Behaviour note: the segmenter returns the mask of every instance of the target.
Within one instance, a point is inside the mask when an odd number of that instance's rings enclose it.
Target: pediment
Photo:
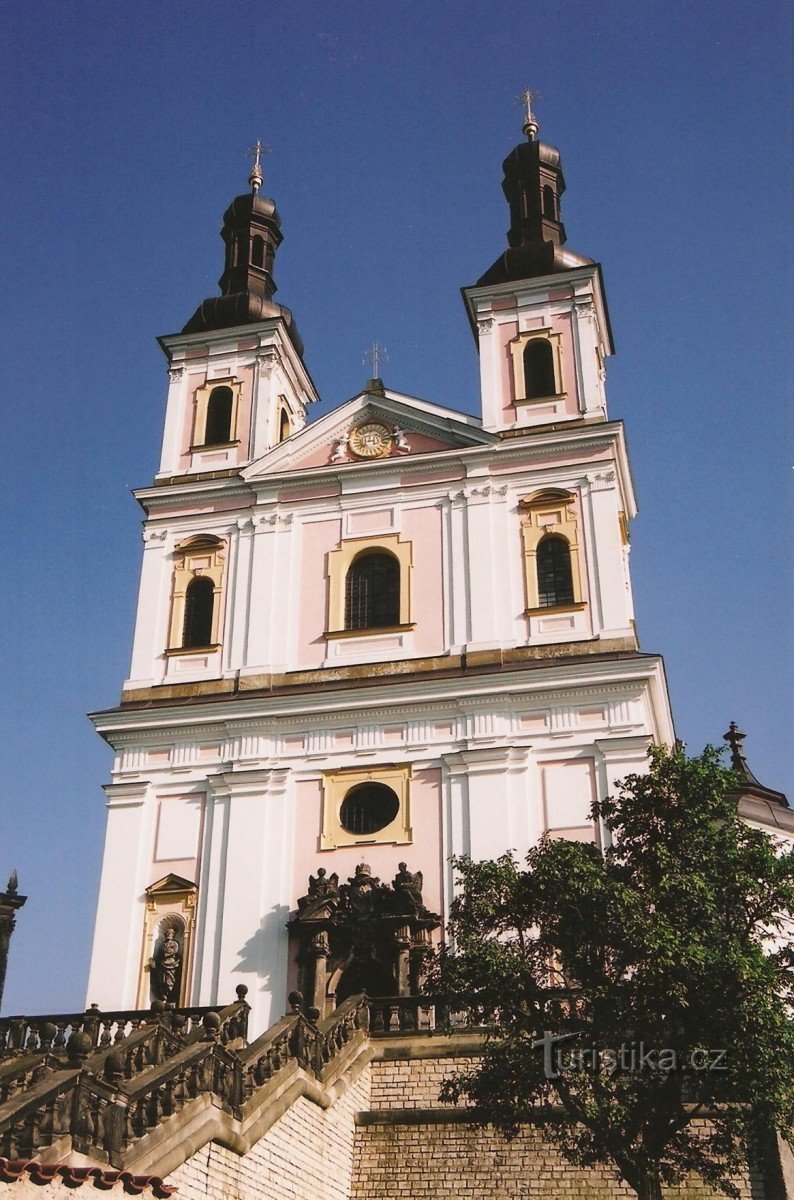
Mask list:
[[[371,465],[388,460],[405,459],[498,443],[496,435],[483,431],[477,418],[397,393],[387,392],[383,395],[365,392],[294,434],[244,470],[243,475],[248,479],[294,471],[328,469],[334,471],[365,462]],[[375,427],[356,434],[364,426]]]
[[[174,874],[170,873],[146,888],[146,895],[150,897],[155,896],[162,896],[174,893],[182,893],[196,890],[196,883]]]

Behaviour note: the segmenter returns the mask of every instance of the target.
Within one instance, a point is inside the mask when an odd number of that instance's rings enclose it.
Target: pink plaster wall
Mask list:
[[[564,409],[565,415],[575,417],[579,415],[579,391],[574,359],[574,350],[571,317],[569,313],[552,318],[552,328],[555,333],[561,333],[563,389],[566,394]]]
[[[439,482],[454,482],[465,478],[465,468],[451,464],[447,467],[441,467],[437,469],[419,472],[412,472],[408,471],[400,477],[400,486],[413,486]]]
[[[413,636],[416,656],[439,654],[444,651],[441,511],[438,507],[405,508],[396,514],[395,526],[403,538],[412,541],[411,620],[417,624]],[[323,666],[327,645],[323,635],[327,627],[328,601],[327,553],[340,545],[342,521],[338,518],[304,522],[302,529],[301,580],[311,580],[311,586],[302,585],[300,589],[298,624],[298,667],[303,670]]]
[[[516,413],[512,365],[512,356],[508,345],[518,334],[518,321],[510,321],[498,325],[498,338],[499,380],[503,417],[505,422],[514,424],[516,420]]]
[[[417,624],[413,634],[415,654],[420,657],[444,652],[443,605],[442,541],[441,508],[429,507],[406,509],[398,517],[399,527],[403,537],[411,541],[413,562],[412,570],[411,619]]]
[[[294,912],[299,897],[307,893],[309,874],[316,876],[318,867],[324,867],[330,875],[337,872],[341,883],[346,883],[360,863],[368,863],[374,876],[389,884],[397,874],[399,862],[405,861],[411,873],[421,869],[423,876],[423,899],[429,910],[442,914],[444,855],[442,840],[441,793],[441,771],[437,768],[414,770],[410,787],[410,815],[413,840],[409,845],[360,845],[320,851],[319,845],[322,822],[322,780],[297,780],[296,785],[292,891],[289,908]],[[291,939],[288,969],[288,992],[298,987],[298,969],[295,959],[295,947]]]
[[[196,391],[212,380],[207,380],[206,365],[201,372],[196,371],[189,374],[185,390],[179,465],[180,471],[187,471],[191,468],[192,455],[189,448],[192,444]],[[247,462],[250,433],[251,403],[253,384],[253,366],[241,368],[236,378],[242,382],[237,421],[237,437],[240,443],[231,458],[230,463]]]
[[[327,556],[329,551],[338,547],[341,537],[341,518],[334,518],[329,520],[307,521],[302,527],[301,578],[299,602],[297,664],[299,668],[321,667],[325,657],[327,644],[323,635],[326,629],[328,602]]]
[[[538,468],[538,460],[529,458],[522,460],[494,460],[487,465],[490,473],[501,476],[520,473]],[[611,460],[613,456],[613,451],[607,447],[603,449],[577,449],[575,464]],[[573,461],[570,454],[558,453],[542,457],[542,468],[553,465],[572,465]]]
[[[336,480],[330,479],[314,485],[309,485],[299,489],[285,489],[277,493],[277,502],[286,503],[305,499],[332,498],[341,494],[341,484]]]
[[[383,457],[402,458],[409,458],[414,454],[424,454],[447,450],[455,448],[448,443],[424,434],[409,432],[407,436],[411,449],[409,453],[397,450],[393,445],[388,456]],[[330,460],[334,450],[335,438],[331,437],[326,444],[287,468],[295,470],[313,468],[320,466],[333,466],[335,469],[345,464],[337,462],[332,464]],[[358,461],[351,455],[349,461],[353,462]]]
[[[184,407],[182,418],[182,429],[180,441],[180,448],[179,469],[186,471],[190,468],[191,456],[189,450],[192,440],[195,405],[194,397],[197,389],[204,385],[206,377],[206,369],[201,371],[189,372],[185,386],[183,403]]]
[[[296,908],[298,897],[306,894],[309,875],[316,874],[318,866],[325,867],[329,875],[336,872],[343,883],[352,876],[358,863],[366,862],[382,882],[390,882],[397,873],[399,862],[405,861],[411,871],[422,870],[424,877],[423,897],[426,905],[433,911],[441,912],[443,868],[441,833],[441,812],[440,771],[437,767],[414,770],[410,785],[410,816],[413,839],[412,844],[360,845],[329,850],[319,850],[322,821],[322,780],[296,780],[294,856],[291,908]]]
[[[250,438],[254,369],[253,365],[239,369],[237,377],[242,383],[237,419],[237,438],[239,444],[233,453],[232,460],[235,463],[247,462],[249,457],[249,444]]]

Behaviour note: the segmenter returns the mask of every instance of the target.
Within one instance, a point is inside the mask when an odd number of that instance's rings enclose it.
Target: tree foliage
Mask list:
[[[794,1101],[794,1053],[791,925],[794,859],[763,832],[745,825],[730,794],[736,776],[721,765],[719,752],[708,746],[698,758],[653,747],[648,774],[627,776],[613,796],[592,805],[609,848],[544,837],[520,866],[511,854],[489,862],[455,859],[461,887],[452,907],[449,930],[452,948],[443,951],[432,982],[491,1028],[480,1065],[444,1085],[445,1100],[467,1097],[478,1108],[478,1118],[513,1136],[522,1123],[543,1116],[566,1157],[579,1165],[612,1164],[641,1198],[661,1197],[661,1186],[694,1172],[729,1196],[738,1194],[731,1180],[762,1132],[789,1129]],[[547,1046],[537,1044],[547,1034],[567,1039]]]

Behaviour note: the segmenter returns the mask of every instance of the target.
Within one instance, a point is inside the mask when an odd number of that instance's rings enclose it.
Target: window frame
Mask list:
[[[198,534],[185,540],[174,547],[174,565],[172,577],[172,593],[168,645],[165,653],[169,656],[199,654],[217,650],[221,643],[223,587],[226,556],[226,542],[214,535]],[[199,575],[210,578],[213,583],[212,637],[209,645],[201,647],[184,647],[183,642],[187,589],[191,581]]]
[[[526,601],[525,616],[545,615],[550,613],[576,611],[586,607],[581,584],[578,500],[576,493],[561,489],[544,489],[519,499],[519,510],[522,514],[521,525]],[[537,551],[542,540],[549,535],[561,536],[569,545],[573,603],[558,605],[541,605],[537,566]]]
[[[416,624],[411,620],[412,543],[395,533],[377,536],[342,539],[338,547],[327,553],[328,603],[327,628],[324,634],[325,638],[366,638],[389,632],[402,632],[412,630]],[[355,559],[365,552],[378,550],[389,553],[398,560],[400,575],[399,622],[393,626],[350,630],[345,628],[346,588],[347,574]]]
[[[399,559],[390,551],[382,548],[369,548],[359,552],[349,565],[345,577],[345,603],[344,622],[345,632],[364,632],[392,628],[399,624],[401,583]],[[352,608],[364,609],[366,617],[371,615],[365,610],[375,608],[376,604],[367,597],[353,597],[351,593],[352,575],[365,564],[376,559],[388,562],[392,578],[387,581],[390,590],[396,587],[396,596],[388,595],[378,602],[378,606],[395,610],[393,619],[386,620],[380,623],[357,625],[349,623],[360,614],[352,614]]]
[[[562,399],[565,395],[563,384],[562,333],[555,332],[549,326],[521,332],[509,342],[512,365],[514,403],[527,405],[547,403],[551,399]],[[528,343],[535,340],[547,341],[551,346],[555,391],[546,395],[527,397],[527,392],[524,362],[524,352]]]
[[[391,763],[366,769],[346,768],[323,772],[322,781],[322,826],[320,838],[320,850],[331,850],[344,846],[392,845],[409,844],[414,841],[410,820],[410,791],[412,768],[410,764],[395,764]],[[398,810],[393,820],[382,829],[366,835],[358,835],[345,830],[341,823],[341,808],[345,799],[353,789],[364,783],[383,784],[395,793],[399,802]]]
[[[192,440],[189,449],[191,453],[217,450],[232,447],[240,444],[237,436],[240,406],[243,386],[242,381],[233,377],[225,377],[208,380],[194,392],[193,405],[194,410],[193,415]],[[232,402],[229,432],[230,440],[224,443],[206,444],[206,430],[209,399],[212,392],[216,387],[229,387],[232,392]]]

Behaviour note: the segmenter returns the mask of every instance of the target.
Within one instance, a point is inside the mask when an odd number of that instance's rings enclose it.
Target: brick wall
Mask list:
[[[607,1171],[571,1168],[538,1128],[526,1128],[511,1142],[492,1130],[477,1130],[459,1121],[458,1115],[437,1100],[442,1080],[473,1061],[466,1058],[413,1059],[372,1063],[371,1109],[386,1111],[379,1123],[360,1125],[357,1130],[351,1200],[636,1200],[633,1192]],[[669,1200],[716,1200],[717,1194],[698,1182],[668,1190]],[[764,1200],[760,1180],[738,1179],[742,1200]],[[432,1121],[416,1110],[435,1110]]]
[[[325,1110],[303,1097],[299,1098],[247,1154],[241,1157],[217,1143],[210,1143],[170,1175],[167,1182],[179,1188],[176,1200],[333,1200],[350,1200],[355,1113],[369,1107],[370,1068],[366,1068],[358,1080],[330,1109]]]
[[[476,1062],[475,1058],[455,1057],[399,1059],[386,1062],[373,1062],[372,1067],[370,1108],[375,1109],[408,1109],[441,1108],[448,1110],[449,1106],[441,1103],[439,1096],[442,1082],[458,1071],[469,1068]]]

